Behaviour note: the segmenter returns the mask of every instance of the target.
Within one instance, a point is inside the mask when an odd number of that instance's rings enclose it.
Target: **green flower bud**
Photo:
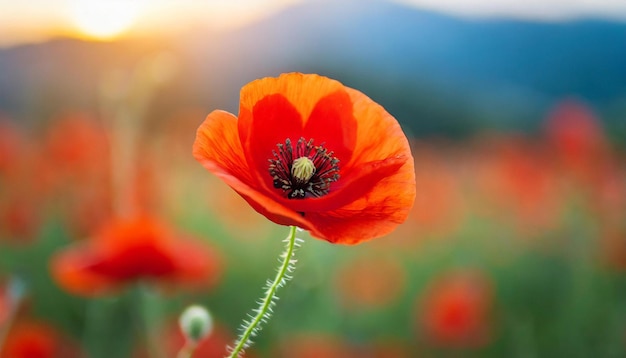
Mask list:
[[[210,313],[203,307],[199,305],[191,305],[184,310],[179,319],[179,324],[182,331],[187,340],[195,344],[199,343],[199,342],[210,334],[213,328],[213,322]]]

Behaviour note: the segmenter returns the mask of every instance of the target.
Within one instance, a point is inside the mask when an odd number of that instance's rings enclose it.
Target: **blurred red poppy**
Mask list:
[[[588,202],[588,206],[602,222],[602,226],[610,225],[614,222],[624,222],[623,209],[626,202],[624,179],[624,159],[623,154],[616,150],[612,150],[610,141],[606,136],[600,120],[594,115],[590,109],[578,102],[570,100],[561,103],[557,106],[548,118],[546,124],[546,133],[549,147],[554,160],[554,164],[560,169],[564,179],[573,196],[583,196]]]
[[[25,143],[21,131],[7,119],[0,117],[0,175],[3,176],[15,171],[16,166],[20,165],[20,160],[23,159],[23,154]]]
[[[336,287],[342,302],[348,308],[373,308],[382,307],[390,304],[401,295],[406,283],[406,272],[402,264],[398,262],[397,258],[377,255],[367,255],[348,262],[339,269],[336,275],[337,279],[336,283]]]
[[[493,303],[493,296],[492,287],[486,277],[478,272],[470,271],[453,271],[439,277],[427,287],[423,295],[418,301],[417,311],[418,325],[426,340],[434,346],[458,348],[475,348],[483,346],[489,343],[491,338],[490,323],[491,310]]]
[[[387,234],[406,219],[415,197],[415,177],[409,144],[397,121],[381,107],[363,94],[326,77],[289,72],[276,78],[265,78],[251,82],[242,88],[238,117],[223,111],[211,112],[198,130],[193,149],[194,157],[236,191],[256,210],[274,222],[283,225],[295,225],[310,231],[313,236],[333,243],[354,244]]]
[[[111,215],[112,192],[109,135],[105,128],[93,117],[88,114],[79,112],[65,114],[51,120],[42,140],[42,144],[35,159],[34,177],[48,205],[58,212],[73,236],[85,236],[103,223],[105,219]]]
[[[13,243],[26,243],[31,242],[39,228],[42,204],[43,200],[33,171],[33,146],[27,135],[21,131],[19,127],[7,121],[0,118],[0,239],[6,239]]]
[[[46,153],[47,162],[52,166],[57,174],[68,174],[63,171],[68,171],[73,175],[86,175],[93,171],[101,171],[109,166],[109,146],[107,132],[93,117],[85,113],[76,112],[65,114],[52,120],[53,124],[46,133],[44,140],[44,149]]]
[[[599,121],[589,108],[574,100],[567,100],[558,104],[546,120],[545,127],[548,143],[554,154],[559,165],[583,180],[593,179],[596,170],[604,165],[607,158],[608,143]]]
[[[9,239],[11,243],[15,243],[22,244],[31,242],[34,238],[35,234],[39,227],[40,219],[40,214],[36,206],[38,205],[37,200],[26,195],[11,193],[0,202],[0,239]]]
[[[125,285],[140,280],[150,280],[166,284],[198,285],[205,287],[216,282],[220,270],[219,257],[203,243],[181,238],[165,225],[156,219],[146,216],[140,216],[135,218],[113,220],[102,228],[92,237],[87,240],[66,248],[55,254],[51,260],[52,274],[60,286],[72,293],[89,296],[108,293]]]
[[[493,211],[488,214],[500,219],[503,215],[514,224],[516,231],[525,235],[542,233],[548,228],[558,226],[558,219],[563,199],[555,172],[546,159],[544,153],[536,149],[537,145],[522,137],[509,136],[498,138],[494,141],[490,141],[484,148],[486,154],[481,155],[478,166],[475,170],[478,176],[478,183],[481,200],[487,200],[485,207]]]
[[[15,322],[11,327],[0,353],[0,358],[77,358],[82,356],[76,344],[62,334],[53,327],[48,324],[41,322],[29,320]]]

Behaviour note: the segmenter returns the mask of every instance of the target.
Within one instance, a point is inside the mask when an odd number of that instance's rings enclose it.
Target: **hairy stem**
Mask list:
[[[227,358],[233,358],[240,357],[244,349],[248,348],[252,343],[250,339],[257,334],[262,329],[261,324],[267,322],[271,316],[272,311],[277,299],[276,292],[278,288],[283,286],[291,278],[290,274],[295,270],[295,265],[296,261],[293,257],[296,249],[300,244],[301,240],[296,237],[297,228],[291,225],[288,237],[285,239],[286,245],[285,251],[280,255],[281,264],[273,281],[268,280],[265,290],[265,294],[260,301],[260,306],[252,311],[253,314],[249,314],[250,320],[244,320],[241,329],[241,334],[235,344],[234,348],[230,349],[230,354]]]

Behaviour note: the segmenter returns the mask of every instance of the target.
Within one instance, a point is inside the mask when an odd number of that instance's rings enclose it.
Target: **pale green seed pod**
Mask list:
[[[184,310],[179,319],[179,325],[183,333],[187,340],[195,344],[199,343],[199,342],[210,334],[213,328],[213,321],[211,316],[207,309],[199,305],[191,305]]]

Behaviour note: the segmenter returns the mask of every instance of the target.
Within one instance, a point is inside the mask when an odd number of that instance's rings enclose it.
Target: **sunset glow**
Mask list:
[[[77,0],[69,4],[69,13],[70,21],[74,24],[81,35],[90,38],[105,40],[112,39],[123,34],[132,27],[140,14],[143,3],[138,1],[112,1],[84,0]]]
[[[78,37],[94,40],[111,40],[127,36],[138,35],[144,37],[177,36],[204,29],[222,31],[242,27],[268,17],[286,8],[313,0],[244,0],[214,1],[176,0],[30,0],[26,2],[17,2],[9,0],[0,0],[0,46],[44,41],[56,37]],[[588,17],[597,17],[626,22],[626,3],[622,0],[530,0],[523,2],[512,0],[503,0],[496,2],[489,0],[388,0],[400,5],[440,12],[456,16],[475,18],[502,17],[542,21],[560,21]]]

